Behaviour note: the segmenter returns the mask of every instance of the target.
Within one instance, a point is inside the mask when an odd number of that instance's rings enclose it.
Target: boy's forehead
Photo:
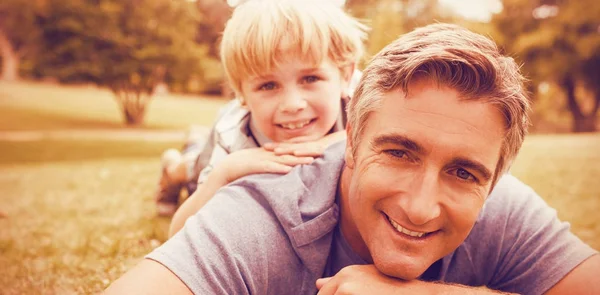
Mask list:
[[[257,62],[248,70],[248,79],[252,80],[253,79],[261,78],[273,75],[277,72],[292,70],[301,72],[304,71],[310,71],[322,69],[324,60],[322,59],[312,58],[308,56],[304,56],[300,53],[293,51],[287,51],[285,52],[280,52],[269,59],[261,63]]]

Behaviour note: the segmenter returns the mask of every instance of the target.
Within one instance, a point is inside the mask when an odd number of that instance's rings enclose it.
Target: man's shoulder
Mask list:
[[[445,278],[449,281],[468,285],[485,285],[493,289],[526,294],[541,294],[547,290],[571,270],[594,252],[569,231],[569,224],[558,219],[556,210],[551,207],[531,188],[513,176],[504,175],[487,199],[478,219],[466,240],[446,260]]]
[[[286,227],[291,228],[298,227],[302,224],[315,221],[320,216],[328,212],[335,211],[335,217],[332,221],[337,223],[337,210],[336,197],[338,182],[343,164],[343,157],[340,153],[340,145],[336,144],[326,151],[324,155],[308,165],[299,165],[286,175],[270,174],[256,174],[241,178],[229,185],[243,188],[246,194],[267,203],[270,209],[280,218],[280,222]]]

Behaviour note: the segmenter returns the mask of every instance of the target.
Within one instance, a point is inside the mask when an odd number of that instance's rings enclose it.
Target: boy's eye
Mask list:
[[[313,83],[318,81],[319,79],[320,81],[319,77],[313,75],[311,76],[307,76],[303,78],[304,81],[302,82],[309,83]]]
[[[273,82],[266,82],[268,83],[261,84],[259,88],[259,90],[267,91],[272,90],[276,88],[276,84]]]

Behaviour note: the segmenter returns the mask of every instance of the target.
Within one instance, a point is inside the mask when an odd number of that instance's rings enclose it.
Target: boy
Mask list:
[[[196,167],[204,167],[197,178],[198,188],[174,215],[170,231],[171,235],[179,230],[187,218],[198,210],[214,193],[217,189],[245,175],[257,173],[287,173],[294,165],[311,163],[330,144],[345,138],[345,104],[353,88],[349,83],[353,80],[354,66],[362,55],[366,27],[345,13],[330,1],[264,0],[246,1],[236,8],[224,31],[221,47],[221,57],[229,82],[239,99],[227,105],[213,128],[209,141],[198,159]]]

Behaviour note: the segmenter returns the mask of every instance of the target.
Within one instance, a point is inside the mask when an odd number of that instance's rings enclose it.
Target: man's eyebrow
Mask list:
[[[484,181],[487,182],[491,179],[492,175],[492,172],[482,164],[472,160],[461,157],[455,157],[457,158],[453,158],[449,165],[450,166],[457,166],[475,170],[482,176]]]
[[[417,153],[424,153],[425,149],[421,145],[405,136],[397,134],[387,134],[379,136],[372,140],[372,146],[376,147],[387,144],[391,144],[405,147],[407,149],[413,151]]]

